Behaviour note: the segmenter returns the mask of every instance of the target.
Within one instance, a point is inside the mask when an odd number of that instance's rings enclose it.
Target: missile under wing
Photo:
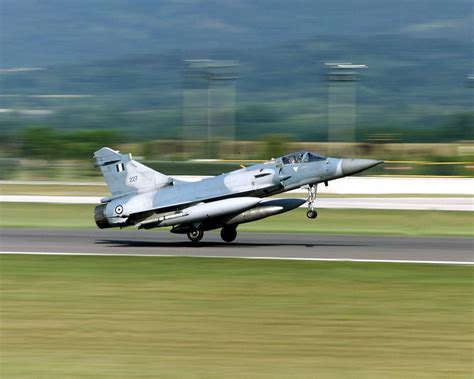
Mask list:
[[[381,161],[362,159],[346,159],[325,157],[309,152],[297,152],[266,162],[247,167],[224,174],[194,182],[181,181],[158,172],[132,159],[131,154],[122,154],[105,146],[94,153],[95,165],[99,166],[112,196],[101,199],[102,204],[95,207],[95,220],[98,228],[122,227],[133,226],[143,229],[171,226],[171,232],[186,234],[191,241],[198,242],[206,230],[221,229],[221,236],[224,241],[231,242],[236,238],[238,225],[289,211],[299,207],[307,201],[302,199],[264,199],[267,197],[301,187],[308,188],[308,218],[316,218],[315,201],[318,183],[327,183],[332,180],[362,171],[381,163]]]

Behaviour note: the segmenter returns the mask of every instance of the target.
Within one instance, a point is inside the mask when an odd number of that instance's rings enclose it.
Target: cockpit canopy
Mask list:
[[[285,164],[296,164],[304,162],[304,163],[309,162],[323,161],[327,158],[310,152],[301,151],[303,152],[292,153],[282,157],[282,163]]]

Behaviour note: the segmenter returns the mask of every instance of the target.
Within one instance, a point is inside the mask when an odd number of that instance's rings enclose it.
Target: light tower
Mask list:
[[[472,73],[467,76],[467,85],[470,87],[474,87],[474,73]]]
[[[355,84],[360,78],[360,70],[368,67],[363,64],[353,64],[350,62],[325,62],[326,70],[326,78],[328,82],[328,142],[347,142],[351,143],[355,142],[355,120],[356,116],[355,93]],[[346,151],[348,155],[354,151]]]
[[[212,148],[217,142],[223,140],[234,141],[235,137],[235,82],[238,77],[238,62],[229,60],[194,59],[196,60],[185,60],[185,78],[183,96],[183,123],[184,139],[206,141],[197,152],[208,158],[215,158],[216,152]]]

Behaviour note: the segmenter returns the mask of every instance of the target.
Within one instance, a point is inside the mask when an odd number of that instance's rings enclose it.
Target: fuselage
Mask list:
[[[122,207],[121,217],[128,214],[146,211],[153,209],[163,209],[176,210],[191,203],[206,202],[235,197],[247,196],[256,197],[265,197],[288,191],[302,186],[326,182],[343,176],[341,164],[343,159],[335,158],[325,158],[312,155],[322,159],[317,159],[304,161],[286,162],[281,158],[267,162],[254,165],[217,176],[206,178],[196,182],[175,181],[169,185],[160,189],[132,195],[111,200],[107,206],[106,217],[116,217],[115,210],[117,206]]]
[[[112,196],[101,200],[102,204],[95,207],[94,216],[98,228],[134,226],[146,229],[167,226],[171,226],[174,233],[187,233],[190,240],[197,243],[202,237],[204,231],[221,228],[221,236],[224,241],[229,242],[235,239],[237,225],[290,211],[304,204],[305,199],[261,199],[301,187],[308,186],[308,218],[314,218],[318,215],[314,207],[316,189],[315,185],[359,172],[381,163],[380,161],[360,159],[344,159],[320,156],[310,152],[298,152],[213,177],[205,178],[196,182],[187,182],[175,179],[155,171],[133,160],[130,155],[125,155],[108,148],[103,148],[95,152],[96,164],[101,169]]]

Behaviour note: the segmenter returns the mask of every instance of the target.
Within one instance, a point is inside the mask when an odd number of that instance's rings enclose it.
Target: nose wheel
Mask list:
[[[195,243],[200,241],[203,237],[204,233],[202,230],[198,229],[191,229],[187,234],[188,239],[192,242]]]
[[[317,218],[318,213],[317,212],[316,210],[308,210],[307,212],[307,216],[309,219],[313,219]]]
[[[313,185],[308,186],[308,206],[307,217],[310,219],[315,219],[317,216],[317,212],[315,209],[315,205],[317,190],[317,184]]]

